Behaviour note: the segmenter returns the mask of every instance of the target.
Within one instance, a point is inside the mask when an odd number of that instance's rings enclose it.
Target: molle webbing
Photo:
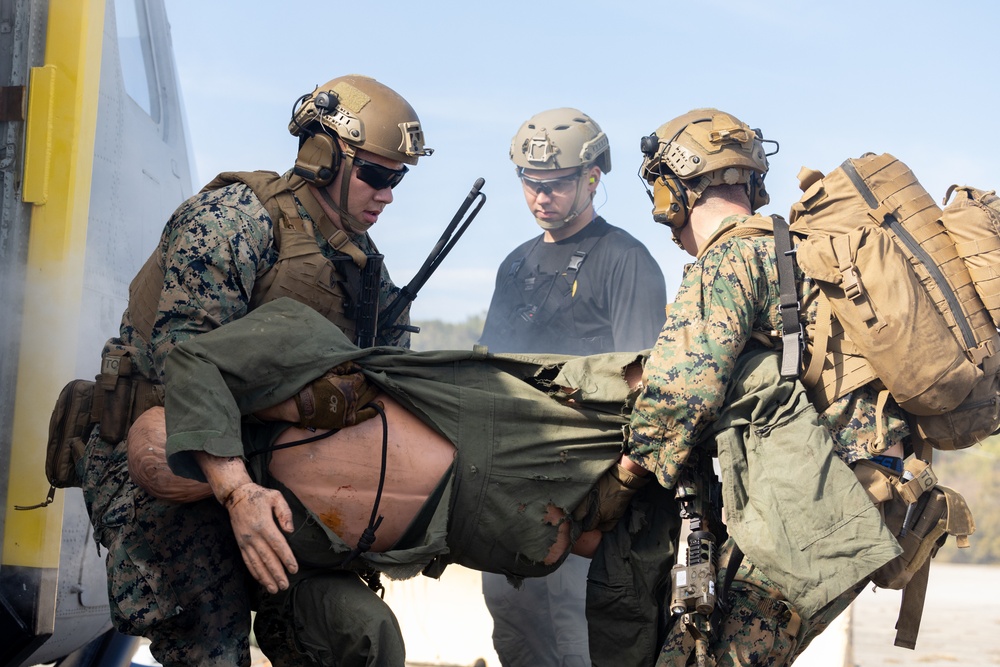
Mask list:
[[[958,252],[956,244],[942,222],[942,211],[927,192],[920,186],[912,172],[902,163],[888,155],[882,155],[867,161],[847,161],[843,167],[857,188],[867,183],[871,189],[868,194],[883,203],[874,214],[896,234],[918,276],[955,335],[962,343],[974,364],[997,351],[992,344],[996,329],[975,289],[969,270]]]
[[[948,190],[944,200],[945,204],[954,193],[956,199],[944,208],[941,221],[955,243],[956,252],[965,263],[976,290],[990,314],[994,325],[1000,326],[1000,200],[994,191],[984,191],[972,187],[952,185]]]
[[[355,319],[350,309],[353,305],[349,295],[358,292],[347,283],[359,281],[359,269],[366,264],[366,255],[351,242],[347,234],[333,226],[307,188],[305,181],[297,177],[286,179],[272,172],[257,172],[222,173],[216,180],[232,178],[250,187],[272,217],[275,241],[279,254],[278,263],[255,283],[250,303],[251,309],[281,297],[288,297],[311,307],[336,325],[352,340],[355,335]],[[332,261],[324,256],[316,240],[314,226],[299,215],[293,191],[297,193],[297,197],[333,248],[345,255],[337,261]]]

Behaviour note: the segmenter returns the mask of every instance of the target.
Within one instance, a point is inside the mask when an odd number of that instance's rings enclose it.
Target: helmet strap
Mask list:
[[[574,195],[573,208],[563,219],[554,223],[540,221],[536,217],[536,221],[544,230],[558,230],[567,226],[571,223],[585,210],[588,205],[592,203],[594,193],[589,194],[582,203],[577,204],[580,201],[583,190],[587,185],[583,183],[585,170],[589,168],[589,165],[580,168],[580,173],[577,182],[576,191]]]
[[[339,206],[334,200],[329,193],[326,186],[317,188],[324,201],[340,218],[342,225],[351,233],[360,235],[366,233],[372,225],[358,220],[348,213],[348,198],[351,178],[353,174],[354,158],[354,151],[345,148],[342,153],[344,158],[340,168],[342,176]]]

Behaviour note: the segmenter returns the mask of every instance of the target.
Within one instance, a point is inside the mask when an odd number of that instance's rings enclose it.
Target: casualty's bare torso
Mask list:
[[[355,546],[369,523],[380,480],[383,428],[381,419],[377,416],[360,424],[346,428],[316,441],[273,451],[269,472],[348,545]],[[388,425],[386,472],[378,514],[384,516],[371,551],[387,552],[400,538],[449,469],[457,453],[455,446],[387,395],[382,394],[376,399],[383,404]],[[167,465],[165,453],[166,433],[163,408],[151,408],[136,421],[129,433],[129,468],[134,480],[154,496],[172,502],[189,502],[213,496],[209,484],[175,476]],[[558,527],[555,540],[543,562],[550,564],[557,562],[567,550],[590,556],[600,538],[600,531],[587,531],[572,545],[564,511],[550,504],[541,522]],[[279,445],[315,436],[315,432],[293,427],[284,431],[273,444]],[[511,516],[513,522],[525,519]]]
[[[379,484],[381,469],[383,424],[377,416],[362,423],[342,430],[321,440],[273,452],[269,469],[272,476],[283,484],[326,525],[349,545],[354,545],[368,525]],[[378,529],[372,551],[386,551],[399,539],[449,468],[455,456],[456,447],[386,395],[381,395],[377,400],[383,403],[388,425],[388,441],[385,480],[377,514],[384,517]],[[314,436],[314,432],[291,427],[279,437],[275,445]]]

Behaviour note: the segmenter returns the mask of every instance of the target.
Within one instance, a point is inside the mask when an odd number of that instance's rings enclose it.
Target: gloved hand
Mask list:
[[[377,387],[367,382],[359,366],[352,362],[346,362],[330,370],[324,375],[303,388],[294,398],[300,417],[299,426],[309,428],[336,429],[357,424],[376,415],[376,410],[372,407],[363,407],[372,401],[379,392]]]
[[[596,529],[604,532],[612,529],[622,517],[633,496],[651,480],[652,474],[641,477],[628,471],[619,462],[602,476],[583,502],[574,510],[573,515],[576,520],[580,521],[585,531]]]

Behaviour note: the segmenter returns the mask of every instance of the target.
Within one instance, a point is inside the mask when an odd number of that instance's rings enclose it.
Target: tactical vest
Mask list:
[[[295,175],[287,179],[273,172],[223,172],[202,189],[202,193],[218,189],[236,183],[242,183],[250,188],[266,209],[272,221],[274,244],[280,253],[277,263],[254,282],[249,305],[251,310],[280,297],[289,297],[311,307],[332,322],[353,340],[356,332],[353,295],[360,292],[360,269],[366,265],[367,257],[342,230],[335,229],[310,193],[303,187],[307,183]],[[164,260],[158,251],[154,251],[129,286],[129,311],[136,331],[147,343],[151,337],[165,274]],[[333,260],[324,257],[316,239],[313,224],[300,217],[296,203],[296,195],[332,247],[344,255]]]
[[[304,189],[305,181],[296,176],[287,179],[273,172],[223,172],[200,191],[212,191],[238,182],[247,185],[264,206],[272,221],[274,245],[280,251],[277,264],[255,280],[249,304],[251,310],[286,295],[312,308],[339,328],[351,339],[355,340],[358,302],[350,296],[361,294],[362,270],[368,262],[368,256],[352,243],[345,232],[335,229],[310,193]],[[112,444],[123,441],[132,423],[149,408],[164,405],[163,387],[158,381],[143,376],[132,364],[133,348],[111,350],[102,359],[101,372],[94,381],[75,380],[66,385],[60,394],[50,419],[45,471],[51,487],[46,501],[36,506],[43,507],[52,501],[54,489],[80,485],[76,465],[93,424],[100,424],[100,438]],[[149,345],[165,276],[164,258],[156,249],[129,285],[129,314],[137,334]],[[298,214],[295,192],[299,200],[333,248],[345,254],[332,260],[324,257],[316,239],[312,224]],[[381,255],[373,255],[378,259],[377,268],[381,268]]]
[[[575,282],[588,255],[605,234],[585,238],[572,254],[563,273],[554,275],[551,282],[544,287],[545,293],[540,302],[529,306],[524,299],[523,305],[506,314],[501,336],[519,339],[555,340],[560,354],[587,355],[613,351],[613,341],[608,335],[582,339],[574,329],[563,324],[556,317],[560,312],[571,307]],[[522,295],[530,289],[525,280],[518,284],[518,278],[524,265],[543,238],[539,237],[524,254],[513,262],[498,290],[498,294],[511,294]],[[546,349],[545,352],[556,352],[556,349]]]

